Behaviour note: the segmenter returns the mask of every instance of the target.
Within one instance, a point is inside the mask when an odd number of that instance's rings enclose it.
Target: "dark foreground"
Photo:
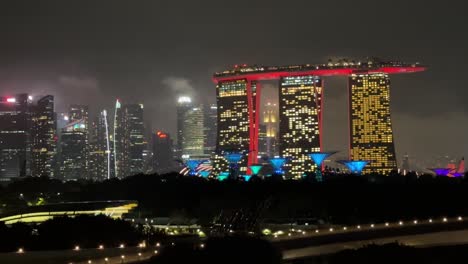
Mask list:
[[[371,245],[355,250],[347,250],[334,254],[323,256],[314,257],[286,262],[285,264],[346,264],[350,263],[369,264],[382,263],[387,264],[410,263],[414,264],[418,263],[433,264],[467,263],[465,262],[468,257],[468,245],[458,246],[449,246],[425,248],[415,248],[394,243],[380,246],[375,245]]]

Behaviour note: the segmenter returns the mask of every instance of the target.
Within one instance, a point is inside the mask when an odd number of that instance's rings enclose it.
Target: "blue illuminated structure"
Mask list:
[[[247,182],[251,179],[252,176],[250,175],[243,175],[244,180]]]
[[[237,179],[238,175],[238,164],[241,160],[243,158],[243,154],[239,152],[229,152],[224,155],[224,157],[228,162],[229,163],[230,177],[234,179]]]
[[[254,164],[250,166],[249,166],[252,175],[258,175],[259,171],[262,169],[263,165],[259,164]]]
[[[274,173],[279,175],[283,175],[284,173],[283,169],[282,168],[285,162],[286,162],[286,158],[281,158],[277,157],[279,158],[271,158],[269,161],[271,165],[272,165],[274,169]]]
[[[225,159],[231,164],[229,165],[233,164],[237,164],[242,159],[243,155],[240,153],[229,153],[225,155],[224,154]]]
[[[211,172],[209,171],[201,171],[200,170],[199,175],[204,178],[208,178],[208,176],[209,176]]]
[[[430,170],[434,172],[437,176],[448,176],[453,169],[449,168],[431,168]]]
[[[309,154],[309,157],[313,160],[317,167],[315,172],[316,176],[316,180],[319,182],[321,182],[323,181],[322,172],[322,164],[325,159],[332,155],[336,153],[337,152],[314,152]]]
[[[346,160],[344,161],[340,161],[340,163],[344,164],[349,170],[352,173],[361,174],[364,168],[369,162],[370,161],[360,160]]]
[[[197,175],[197,171],[196,170],[199,165],[203,162],[205,161],[201,160],[190,159],[185,162],[185,163],[188,169],[189,169],[189,173],[187,173],[191,176],[193,176]]]
[[[229,179],[230,173],[228,172],[221,172],[218,176],[218,180],[221,181],[223,181],[227,179],[228,177]]]

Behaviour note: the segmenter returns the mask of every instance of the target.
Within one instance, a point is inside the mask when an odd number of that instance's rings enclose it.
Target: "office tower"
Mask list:
[[[88,179],[89,177],[88,169],[89,155],[89,117],[88,106],[84,105],[71,105],[68,114],[64,116],[64,120],[68,120],[68,124],[63,128],[61,129],[60,144],[60,174],[64,180],[71,180]]]
[[[194,107],[191,98],[187,96],[181,96],[178,98],[177,105],[177,132],[176,155],[179,159],[182,158],[183,147],[185,143],[185,137],[184,139],[185,134],[186,134],[184,130],[185,124],[184,124],[186,117],[187,112]]]
[[[95,120],[92,124],[91,128],[90,149],[89,166],[90,178],[97,180],[103,180],[112,178],[115,174],[114,173],[113,158],[111,146],[111,140],[109,128],[109,120],[107,111],[103,109],[99,114]]]
[[[390,80],[388,74],[382,73],[375,73],[371,74],[352,74],[349,79],[349,86],[350,142],[350,158],[353,160],[366,160],[370,162],[363,172],[365,173],[376,172],[382,174],[388,174],[393,170],[397,169],[390,110]]]
[[[55,177],[55,166],[57,150],[56,119],[54,111],[54,98],[52,95],[48,95],[38,100],[37,104],[33,107],[32,118],[32,147],[31,154],[32,158],[31,167],[31,176],[40,176]]]
[[[161,131],[157,131],[156,133],[152,134],[152,141],[153,163],[153,168],[154,172],[159,173],[166,173],[171,171],[174,167],[174,159],[173,146],[173,142],[169,134]]]
[[[313,152],[317,152],[321,150],[321,142],[320,138],[321,126],[322,92],[322,83],[321,79],[315,76],[300,76],[296,77],[287,77],[281,78],[280,83],[279,105],[280,109],[280,133],[279,137],[280,143],[280,156],[288,159],[283,167],[285,172],[285,177],[300,179],[305,173],[314,171],[315,166],[308,155]]]
[[[204,130],[205,129],[204,122],[204,114],[202,105],[197,107],[193,107],[185,111],[183,118],[182,140],[182,156],[184,159],[191,158],[198,158],[204,156],[205,137]]]
[[[19,94],[15,96],[0,97],[0,181],[9,181],[15,178],[27,176],[30,174],[30,161],[31,139],[31,117],[30,108],[32,98],[26,94]]]
[[[144,109],[143,104],[125,104],[124,108],[126,112],[127,126],[126,126],[128,138],[129,163],[129,167],[128,169],[129,175],[133,175],[138,174],[143,172],[144,168],[144,161],[143,154],[146,147],[144,136],[144,130],[143,111]]]
[[[206,107],[204,108],[205,116],[204,122],[205,130],[205,147],[204,145],[205,150],[205,152],[204,150],[205,155],[212,155],[214,152],[216,148],[217,136],[217,106],[216,104],[212,104],[208,106],[210,107]]]
[[[256,105],[258,105],[259,93],[257,97],[257,83],[243,80],[227,80],[218,83],[216,87],[217,95],[218,117],[218,140],[216,150],[217,155],[214,157],[213,166],[213,171],[217,174],[228,171],[229,169],[228,163],[225,159],[223,153],[232,152],[236,152],[245,154],[239,163],[239,173],[246,173],[248,164],[252,163],[257,163],[258,141],[258,112],[256,112]]]
[[[122,178],[128,176],[134,175],[143,172],[144,166],[144,162],[143,153],[145,148],[143,114],[143,104],[121,104],[119,100],[117,100],[114,121],[114,141],[115,171],[116,177]]]
[[[87,159],[88,157],[88,133],[87,124],[85,123],[85,119],[78,119],[77,121],[71,122],[62,129],[60,147],[60,173],[65,181],[73,180],[88,179],[88,163]]]

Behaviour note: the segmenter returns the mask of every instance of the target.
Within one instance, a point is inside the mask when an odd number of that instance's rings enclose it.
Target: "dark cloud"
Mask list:
[[[433,1],[379,1],[371,0],[349,1],[334,0],[326,1],[216,1],[212,0],[134,1],[25,1],[17,0],[2,4],[0,11],[0,92],[41,91],[56,93],[60,107],[76,101],[84,101],[98,108],[111,107],[116,97],[128,101],[144,103],[147,115],[154,127],[175,132],[174,105],[178,87],[185,87],[195,92],[201,102],[214,102],[215,93],[210,74],[234,64],[242,63],[271,65],[325,62],[330,57],[343,57],[358,58],[373,56],[410,61],[419,61],[430,66],[426,73],[396,76],[392,78],[392,112],[399,156],[407,151],[426,159],[444,152],[456,157],[467,152],[466,135],[468,131],[467,80],[468,36],[465,32],[468,23],[463,0]],[[332,149],[345,149],[347,144],[346,129],[346,80],[327,78],[325,144]]]

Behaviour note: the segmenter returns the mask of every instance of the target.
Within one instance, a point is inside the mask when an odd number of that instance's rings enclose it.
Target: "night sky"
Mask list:
[[[0,95],[27,92],[35,94],[55,94],[57,111],[65,111],[69,103],[89,104],[94,112],[103,108],[111,109],[116,97],[126,102],[144,102],[147,116],[153,127],[175,132],[175,100],[178,93],[191,93],[201,102],[215,102],[215,90],[211,80],[212,73],[238,63],[266,65],[277,65],[327,62],[328,58],[359,58],[374,56],[390,60],[417,61],[430,66],[426,73],[396,76],[392,78],[392,116],[398,159],[406,152],[417,161],[426,162],[438,156],[447,155],[455,159],[468,154],[467,136],[468,132],[468,19],[463,1],[452,0],[440,1],[275,1],[205,1],[201,0],[107,1],[25,1],[11,0],[0,3]],[[347,145],[346,78],[326,79],[324,141],[326,150],[345,150]],[[436,166],[430,163],[419,166]]]

